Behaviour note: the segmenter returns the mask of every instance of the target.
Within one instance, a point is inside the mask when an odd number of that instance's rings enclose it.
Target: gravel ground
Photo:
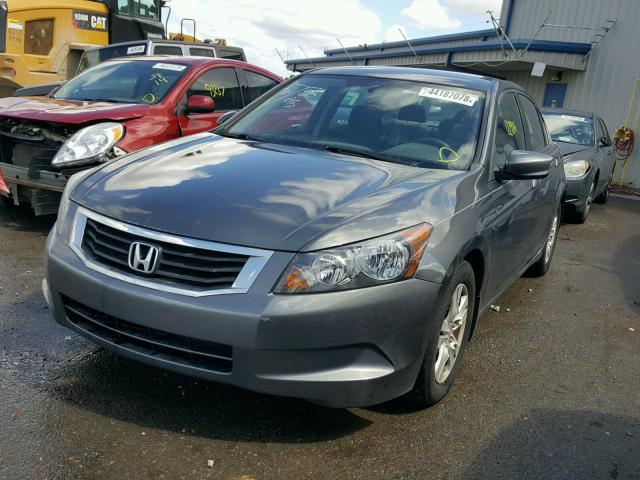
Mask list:
[[[28,210],[0,209],[0,479],[262,479],[344,478],[357,479],[640,479],[640,201],[614,197],[606,207],[595,205],[586,225],[563,225],[553,265],[545,278],[519,280],[496,302],[502,309],[485,313],[467,352],[461,374],[449,397],[435,407],[419,412],[402,399],[375,408],[332,410],[300,400],[271,397],[171,374],[113,356],[51,321],[40,290],[43,245],[52,220],[31,217]]]

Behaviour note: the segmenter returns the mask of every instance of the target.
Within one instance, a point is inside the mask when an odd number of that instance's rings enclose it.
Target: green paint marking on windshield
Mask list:
[[[459,160],[459,155],[456,151],[449,147],[442,147],[438,151],[438,155],[439,157],[438,161],[442,163],[451,163],[455,162]],[[444,152],[448,152],[446,156],[450,158],[445,158]]]
[[[141,102],[147,104],[154,104],[156,101],[157,100],[155,95],[152,93],[148,93],[141,97]]]

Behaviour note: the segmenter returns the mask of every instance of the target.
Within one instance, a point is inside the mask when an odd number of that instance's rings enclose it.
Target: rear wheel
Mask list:
[[[539,277],[545,275],[548,270],[555,251],[560,225],[562,207],[559,206],[553,219],[547,238],[546,242],[540,257],[529,269],[527,272],[527,276],[534,277]]]
[[[475,302],[475,277],[471,265],[465,261],[458,267],[447,286],[440,302],[436,309],[436,320],[428,331],[427,346],[424,359],[415,386],[408,396],[421,406],[426,407],[433,405],[445,397],[451,387],[460,367],[474,316]]]

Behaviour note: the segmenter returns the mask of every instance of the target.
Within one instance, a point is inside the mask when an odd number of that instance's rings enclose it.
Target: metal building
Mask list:
[[[486,30],[416,39],[406,41],[325,50],[325,57],[290,60],[286,62],[289,70],[300,71],[327,66],[356,65],[392,65],[458,69],[506,78],[522,85],[540,105],[598,112],[605,119],[612,135],[618,126],[626,124],[635,130],[639,138],[635,151],[629,161],[624,184],[640,188],[640,125],[636,122],[640,115],[640,99],[636,98],[631,106],[632,96],[640,68],[640,0],[504,0],[498,26]]]

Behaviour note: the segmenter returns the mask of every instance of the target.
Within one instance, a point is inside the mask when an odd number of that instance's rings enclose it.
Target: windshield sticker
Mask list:
[[[127,55],[137,54],[142,53],[146,52],[145,51],[146,46],[144,45],[140,45],[138,46],[133,46],[128,48],[127,51]]]
[[[72,22],[74,28],[86,30],[99,31],[106,32],[108,25],[108,16],[101,14],[96,14],[92,12],[82,11],[73,11]]]
[[[152,93],[146,93],[140,100],[141,102],[147,104],[154,104],[156,101],[156,96]]]
[[[517,126],[515,122],[511,120],[504,120],[504,127],[507,134],[511,137],[515,136],[518,132],[518,130]]]
[[[204,87],[209,93],[212,98],[215,98],[220,96],[224,96],[225,92],[225,87],[214,84],[205,83]]]
[[[561,115],[561,118],[567,120],[582,122],[588,122],[588,120],[587,118],[569,115]]]
[[[460,104],[471,107],[478,101],[479,97],[476,95],[460,93],[456,91],[437,88],[423,87],[418,93],[419,96],[441,100]]]
[[[24,25],[23,21],[19,20],[9,19],[7,21],[7,25],[9,29],[19,30],[23,30],[24,29]]]
[[[170,70],[169,71],[181,72],[184,71],[187,67],[188,66],[173,64],[162,63],[158,63],[153,66],[154,69]]]

